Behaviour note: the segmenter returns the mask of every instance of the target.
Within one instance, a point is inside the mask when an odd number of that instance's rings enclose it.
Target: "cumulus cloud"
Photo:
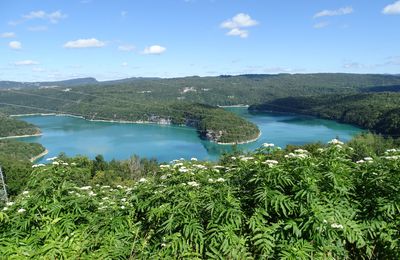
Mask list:
[[[354,12],[353,8],[349,6],[347,7],[345,7],[334,10],[323,10],[319,12],[314,15],[314,18],[317,18],[329,16],[340,16],[350,14]]]
[[[64,44],[64,48],[95,48],[104,47],[105,45],[105,43],[96,39],[97,38],[90,38],[88,39],[80,39],[73,41],[68,41],[68,42]]]
[[[14,65],[19,66],[26,66],[32,65],[36,65],[40,64],[36,61],[30,60],[20,60],[22,61],[18,61],[14,63]]]
[[[121,51],[130,52],[128,51],[132,51],[136,48],[134,47],[136,46],[128,44],[126,45],[122,45],[118,46],[118,50]]]
[[[243,13],[239,13],[233,17],[227,20],[226,20],[220,24],[220,27],[224,29],[229,29],[229,30],[226,34],[230,36],[237,36],[242,38],[246,38],[250,35],[248,31],[243,29],[244,28],[251,27],[255,26],[259,24],[256,20],[252,19],[250,15]]]
[[[313,28],[314,27],[316,29],[321,29],[326,27],[330,24],[327,22],[322,22],[318,23],[314,24]]]
[[[20,50],[22,48],[22,44],[18,41],[13,41],[9,42],[9,47],[14,50]]]
[[[1,34],[0,37],[1,38],[12,38],[16,37],[16,34],[13,32],[5,32]]]
[[[392,4],[387,5],[382,11],[383,14],[388,15],[393,15],[400,14],[400,1],[397,1]]]
[[[238,36],[242,38],[247,38],[249,34],[247,30],[243,30],[238,28],[235,28],[231,29],[228,33],[227,31],[227,35],[232,36]]]
[[[158,55],[164,53],[166,50],[166,48],[162,46],[158,45],[151,45],[153,46],[149,46],[144,49],[143,54]]]

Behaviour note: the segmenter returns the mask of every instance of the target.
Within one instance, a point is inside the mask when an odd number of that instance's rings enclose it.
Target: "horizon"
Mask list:
[[[400,0],[391,0],[369,3],[359,0],[340,1],[308,4],[305,0],[289,4],[275,1],[239,1],[234,4],[227,0],[180,0],[126,1],[110,2],[98,0],[79,0],[69,1],[33,0],[28,2],[5,0],[0,3],[0,54],[2,58],[0,65],[0,79],[7,81],[33,82],[56,81],[78,78],[92,77],[102,81],[116,80],[135,77],[179,78],[196,76],[209,77],[224,75],[267,74],[271,75],[280,74],[346,73],[357,74],[383,74],[396,75],[400,73],[400,51],[397,46],[400,41],[400,34],[394,33],[400,25]]]

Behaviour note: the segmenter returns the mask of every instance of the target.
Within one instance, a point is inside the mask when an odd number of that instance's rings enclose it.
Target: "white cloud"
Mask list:
[[[135,47],[134,45],[129,45],[130,44],[126,45],[122,45],[118,46],[118,50],[127,52],[132,51],[136,48]]]
[[[89,39],[80,39],[73,41],[68,41],[68,42],[64,44],[64,48],[88,48],[101,47],[105,46],[105,43],[96,39],[97,38],[91,38]]]
[[[122,67],[127,67],[128,65],[128,63],[126,62],[124,62],[122,63],[121,64]]]
[[[227,35],[232,36],[238,36],[242,38],[247,38],[248,36],[249,35],[247,30],[245,30],[237,28],[235,28],[231,29],[228,33],[227,31]]]
[[[326,27],[330,24],[327,22],[322,22],[318,23],[314,24],[313,28],[314,27],[316,29],[321,29]]]
[[[143,54],[161,54],[165,52],[166,50],[166,48],[162,46],[158,45],[151,45],[153,46],[149,46],[144,49]]]
[[[389,15],[393,15],[400,14],[400,1],[397,1],[392,4],[387,5],[382,11],[383,14]]]
[[[314,19],[315,18],[330,16],[338,16],[350,14],[354,12],[353,8],[349,6],[347,7],[345,7],[334,10],[324,10],[319,12],[314,15]]]
[[[251,27],[255,26],[259,24],[256,20],[252,19],[250,15],[243,13],[239,13],[230,19],[226,20],[220,24],[220,27],[225,29],[229,29],[229,30],[226,34],[230,36],[237,36],[243,38],[247,38],[249,34],[250,33],[246,30],[242,29],[243,28]]]
[[[40,19],[48,20],[52,23],[58,23],[59,20],[64,19],[68,16],[67,15],[62,13],[60,10],[50,13],[46,13],[45,11],[41,10],[37,11],[33,11],[28,14],[22,16],[25,20]]]
[[[238,28],[249,27],[253,26],[258,25],[258,22],[250,17],[250,15],[242,13],[239,13],[232,18],[225,21],[221,23],[221,27],[224,28],[231,29]]]
[[[22,44],[18,41],[12,41],[10,42],[9,43],[9,47],[12,49],[16,50],[20,50],[22,48]]]
[[[14,63],[14,65],[21,66],[37,65],[39,64],[38,62],[31,60],[21,60],[23,61],[18,61]]]
[[[13,32],[4,32],[6,33],[2,33],[0,36],[0,38],[12,38],[16,37],[16,34]]]
[[[33,27],[28,27],[28,30],[34,32],[45,31],[49,28],[46,26],[35,26]]]

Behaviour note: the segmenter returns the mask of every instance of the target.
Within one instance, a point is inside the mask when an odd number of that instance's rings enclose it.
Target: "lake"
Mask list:
[[[216,144],[200,139],[195,129],[187,127],[151,124],[128,124],[105,122],[93,122],[79,118],[64,116],[25,116],[18,118],[36,125],[41,128],[43,135],[39,137],[20,138],[23,141],[40,143],[49,150],[49,154],[38,162],[45,162],[47,158],[55,156],[62,152],[70,156],[79,155],[86,155],[92,158],[99,154],[103,155],[106,160],[117,159],[127,159],[135,153],[141,157],[156,158],[162,163],[181,158],[189,159],[193,157],[203,160],[217,160],[222,153],[231,150],[230,146]],[[258,125],[262,133],[261,137],[255,142],[237,146],[242,150],[254,150],[266,142],[273,143],[278,146],[284,147],[288,144],[300,145],[316,141],[326,142],[334,138],[338,138],[343,141],[347,141],[362,130],[353,126],[307,116],[266,113],[250,114],[246,108],[228,108],[228,110],[235,112]]]

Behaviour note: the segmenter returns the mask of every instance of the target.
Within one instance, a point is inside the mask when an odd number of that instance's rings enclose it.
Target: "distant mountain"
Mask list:
[[[80,78],[61,81],[43,82],[27,82],[5,81],[0,81],[0,89],[13,89],[30,88],[51,87],[70,87],[74,86],[91,85],[99,83],[95,78],[88,77],[86,78]]]

